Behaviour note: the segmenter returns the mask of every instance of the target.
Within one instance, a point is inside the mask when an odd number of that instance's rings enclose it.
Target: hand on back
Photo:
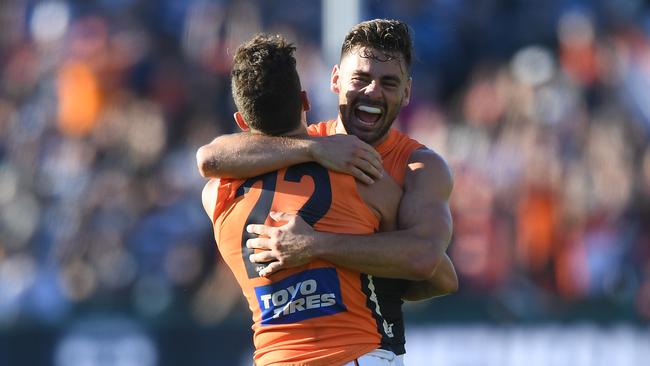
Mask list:
[[[382,176],[384,171],[380,154],[371,146],[352,135],[337,134],[325,137],[318,137],[313,139],[314,143],[311,150],[315,161],[327,168],[327,169],[351,175],[361,182],[367,184],[371,184]]]

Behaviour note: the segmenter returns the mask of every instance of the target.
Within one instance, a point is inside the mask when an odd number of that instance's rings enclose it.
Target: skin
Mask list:
[[[402,188],[388,175],[382,175],[373,185],[365,185],[361,183],[357,183],[357,191],[363,200],[379,220],[381,231],[392,231],[397,229],[397,212],[401,201],[402,193]],[[202,203],[207,214],[212,219],[213,211],[217,201],[218,187],[219,180],[212,179],[205,186],[202,193]],[[295,130],[283,135],[287,137],[294,136],[300,137],[307,136],[306,121],[306,117],[305,112],[309,110],[309,102],[305,92],[302,92],[303,108],[301,115],[301,123]],[[263,135],[263,133],[250,127],[240,112],[236,112],[234,115],[235,122],[244,132],[248,132],[254,135]],[[309,227],[299,216],[278,212],[271,212],[270,216],[273,220],[278,222],[291,220],[299,222]],[[263,253],[263,255],[271,255],[270,250]],[[311,261],[307,260],[305,263],[300,262],[294,265],[300,265]],[[254,255],[251,255],[250,260],[254,261]]]
[[[410,102],[411,79],[408,75],[404,63],[400,57],[393,56],[391,60],[380,62],[366,56],[371,54],[358,50],[343,57],[339,65],[334,66],[331,78],[330,89],[338,95],[339,113],[337,132],[354,135],[371,145],[378,145],[387,138],[389,130],[399,113],[400,109]],[[378,108],[382,111],[380,119],[372,124],[364,123],[357,115],[360,104]]]
[[[301,135],[274,137],[257,134],[238,133],[219,136],[210,143],[199,148],[196,155],[199,172],[203,177],[246,178],[300,163],[315,161],[331,170],[351,175],[361,182],[371,184],[383,176],[383,167],[381,157],[371,145],[365,143],[355,136],[340,134],[324,137],[314,137]]]
[[[277,221],[287,223],[279,227],[269,227],[262,225],[251,225],[246,229],[260,236],[247,242],[248,247],[266,250],[250,257],[251,262],[270,264],[259,274],[269,276],[283,269],[304,264],[316,258],[323,258],[336,264],[377,276],[412,280],[403,298],[410,300],[417,300],[457,291],[458,282],[453,266],[445,253],[451,237],[452,223],[448,201],[453,185],[451,173],[445,161],[432,150],[422,149],[414,152],[410,158],[405,177],[404,193],[399,207],[397,231],[358,236],[316,232],[299,217],[277,212],[272,217]],[[385,140],[388,130],[402,107],[408,104],[410,98],[411,82],[401,57],[382,62],[360,55],[367,55],[369,50],[362,50],[345,56],[332,72],[331,88],[339,97],[339,111],[337,132],[344,134],[353,133],[362,141],[375,145]],[[273,154],[281,154],[281,159],[264,154],[258,155],[259,174],[291,164],[297,159],[319,160],[303,152],[304,140],[297,143],[293,141],[279,147]],[[222,141],[220,146],[213,146],[215,151],[220,151],[224,160],[235,161],[247,153],[228,143],[241,143],[241,140]],[[381,115],[377,121],[364,121],[368,115],[357,116],[355,110],[360,104],[381,109]],[[253,144],[261,151],[277,142],[256,137],[246,141],[249,150]],[[374,166],[369,156],[356,151],[355,158]],[[354,166],[369,177],[373,175],[358,166]],[[237,150],[240,154],[232,154],[228,152]],[[345,162],[346,168],[355,165]]]

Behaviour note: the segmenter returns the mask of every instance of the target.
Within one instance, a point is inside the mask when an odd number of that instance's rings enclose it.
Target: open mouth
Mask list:
[[[375,125],[380,119],[383,113],[381,109],[379,108],[361,104],[356,107],[354,111],[355,116],[360,123],[365,126],[371,127]]]

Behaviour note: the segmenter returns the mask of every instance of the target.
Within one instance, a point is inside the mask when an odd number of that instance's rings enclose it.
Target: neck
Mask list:
[[[285,134],[283,134],[283,136],[292,137],[297,137],[304,136],[308,135],[306,126],[304,122],[301,122],[300,125],[296,129]]]
[[[289,137],[297,137],[306,136],[308,135],[306,127],[304,123],[301,123],[297,128],[293,130],[278,136]],[[264,135],[266,134],[258,130],[250,128],[250,133]]]

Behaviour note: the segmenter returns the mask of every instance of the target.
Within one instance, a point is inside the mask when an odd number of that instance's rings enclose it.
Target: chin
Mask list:
[[[357,136],[359,139],[371,145],[375,144],[376,142],[380,140],[382,136],[381,136],[375,131],[364,131],[356,129],[355,129],[353,133],[353,135]]]
[[[390,129],[390,124],[387,126],[383,116],[380,120],[376,122],[374,126],[370,127],[361,123],[353,113],[349,114],[344,114],[343,124],[348,134],[354,135],[363,141],[371,145],[373,145],[384,137]]]
[[[369,144],[374,145],[380,141],[388,134],[390,130],[391,124],[379,123],[372,130],[368,129],[354,129],[356,133],[354,134],[358,137],[363,141]]]

